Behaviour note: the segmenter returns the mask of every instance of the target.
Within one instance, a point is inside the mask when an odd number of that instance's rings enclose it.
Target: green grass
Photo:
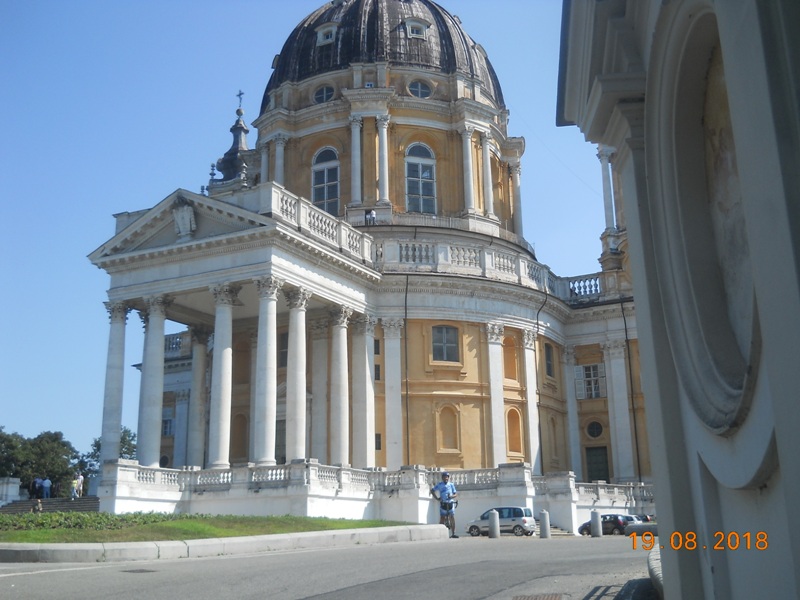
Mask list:
[[[374,520],[354,520],[284,516],[257,517],[196,515],[167,515],[156,513],[136,513],[128,515],[110,515],[106,513],[43,513],[45,514],[0,515],[0,542],[13,543],[86,543],[183,540],[276,534],[297,532],[380,527],[409,524],[405,523]]]

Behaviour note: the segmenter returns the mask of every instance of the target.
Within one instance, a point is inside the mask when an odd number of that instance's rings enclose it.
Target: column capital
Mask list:
[[[330,322],[328,318],[318,318],[311,321],[310,324],[311,337],[315,340],[327,338],[329,330],[329,324]]]
[[[190,326],[189,331],[193,342],[202,345],[207,345],[211,332],[206,326],[200,325]]]
[[[623,340],[611,340],[601,344],[601,347],[605,355],[610,358],[620,358],[624,357],[626,346],[626,342]]]
[[[465,139],[471,139],[472,135],[476,128],[473,126],[466,125],[458,129],[460,135]]]
[[[490,143],[493,139],[493,137],[490,131],[480,131],[480,136],[482,143],[486,144]]]
[[[603,145],[602,144],[598,146],[597,158],[602,162],[608,162],[616,151],[614,147]]]
[[[378,115],[376,118],[376,122],[377,126],[381,129],[388,129],[391,117],[387,114],[383,115]]]
[[[127,316],[131,309],[127,302],[123,301],[118,301],[116,302],[104,302],[105,307],[109,314],[110,322],[120,321],[127,322]]]
[[[536,331],[532,329],[524,329],[523,332],[523,343],[525,348],[530,349],[534,348],[537,337]]]
[[[161,295],[157,296],[151,296],[143,298],[144,301],[147,307],[146,312],[148,316],[153,315],[166,316],[166,309],[172,304],[173,300],[172,298],[166,295]]]
[[[562,355],[565,362],[569,365],[575,365],[575,346],[566,346],[563,351]]]
[[[384,338],[392,338],[396,339],[401,337],[401,333],[404,326],[404,319],[400,318],[381,318],[380,321],[384,334]]]
[[[360,334],[365,334],[370,336],[374,336],[374,329],[378,319],[370,315],[358,315],[353,321],[355,331]]]
[[[485,325],[485,329],[487,336],[488,342],[497,344],[503,342],[504,332],[504,325],[500,323],[488,323]]]
[[[514,163],[509,163],[509,172],[513,175],[520,176],[521,174],[521,164],[518,162]]]
[[[352,127],[358,127],[358,128],[362,127],[363,123],[363,118],[362,116],[354,115],[350,115],[348,119],[351,126]]]
[[[284,297],[290,309],[300,309],[305,310],[307,307],[307,303],[311,296],[311,292],[304,288],[294,288],[289,290],[283,290]]]
[[[268,276],[264,276],[253,280],[257,288],[259,298],[277,299],[277,292],[283,285],[285,281],[281,279],[270,275]]]
[[[353,312],[351,308],[344,306],[339,306],[329,310],[332,325],[342,327],[347,327],[348,323]]]
[[[285,135],[281,134],[279,134],[269,139],[271,140],[268,141],[273,141],[276,145],[277,146],[284,146],[288,143],[289,139],[289,137]]]
[[[238,298],[238,294],[241,289],[241,286],[227,282],[210,287],[210,291],[214,297],[215,304],[218,306],[223,305],[228,305],[232,306],[241,304]]]

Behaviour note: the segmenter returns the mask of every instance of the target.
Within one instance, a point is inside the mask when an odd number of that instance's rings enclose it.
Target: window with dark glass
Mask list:
[[[322,86],[316,90],[314,97],[315,102],[319,104],[324,103],[329,101],[333,98],[334,92],[333,87],[329,86]]]
[[[339,165],[338,156],[333,149],[327,148],[318,153],[313,160],[312,175],[312,201],[315,206],[333,215],[338,215],[339,209]]]
[[[545,359],[546,375],[550,377],[554,377],[554,362],[553,345],[545,343]]]
[[[288,332],[284,332],[279,334],[278,339],[278,368],[286,368],[288,363],[288,354],[289,336]]]
[[[406,196],[407,212],[415,212],[435,214],[436,210],[435,183],[435,158],[431,150],[422,144],[414,144],[407,149],[406,156]]]
[[[426,83],[418,80],[414,80],[409,86],[409,90],[412,95],[419,98],[429,98],[432,93],[430,86]]]
[[[451,326],[436,326],[432,328],[432,352],[434,361],[455,362],[459,362],[458,335],[458,329]]]

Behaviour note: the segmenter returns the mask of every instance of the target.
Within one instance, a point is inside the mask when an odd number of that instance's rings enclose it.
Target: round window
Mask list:
[[[409,90],[412,95],[419,98],[427,98],[431,96],[432,92],[431,87],[424,82],[417,80],[410,83]]]
[[[315,103],[324,103],[329,101],[333,98],[334,92],[333,87],[329,86],[324,86],[317,89],[314,96]]]
[[[601,436],[603,432],[603,427],[598,421],[592,421],[587,427],[587,434],[593,438],[597,438]]]

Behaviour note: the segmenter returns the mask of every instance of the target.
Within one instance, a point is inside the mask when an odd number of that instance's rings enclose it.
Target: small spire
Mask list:
[[[228,181],[240,177],[244,169],[244,162],[242,157],[242,153],[248,150],[246,136],[249,130],[242,119],[244,112],[241,106],[242,96],[245,94],[240,90],[237,96],[239,99],[239,106],[236,111],[237,119],[230,130],[233,135],[233,141],[232,145],[222,158],[217,161],[216,166],[217,170],[222,173],[222,181]]]

